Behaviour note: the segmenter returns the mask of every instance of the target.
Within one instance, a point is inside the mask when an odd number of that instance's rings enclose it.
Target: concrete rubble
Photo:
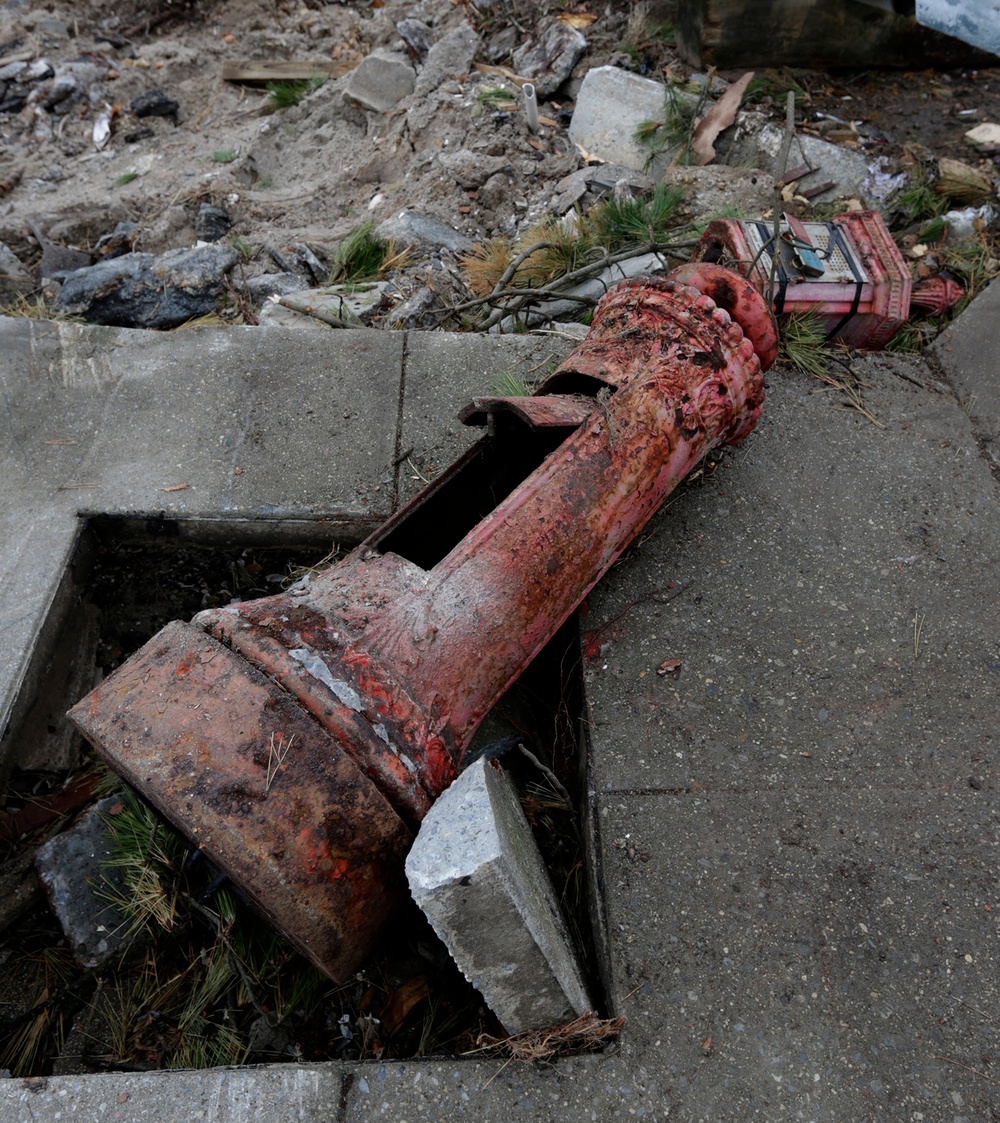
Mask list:
[[[566,1023],[592,1008],[558,902],[510,778],[499,764],[480,759],[465,770],[426,815],[405,864],[411,892],[467,978],[480,991],[510,1034]]]

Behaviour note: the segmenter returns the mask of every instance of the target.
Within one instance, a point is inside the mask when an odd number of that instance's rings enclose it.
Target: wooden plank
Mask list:
[[[222,80],[249,85],[264,85],[268,83],[311,79],[315,77],[330,78],[338,78],[347,73],[355,67],[356,63],[339,60],[265,62],[232,60],[224,62],[222,70]]]

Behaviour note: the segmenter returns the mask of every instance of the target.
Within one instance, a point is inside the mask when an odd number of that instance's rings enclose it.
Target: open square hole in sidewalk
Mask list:
[[[41,686],[39,702],[15,740],[19,759],[33,758],[31,769],[14,769],[7,790],[3,867],[13,886],[32,882],[31,860],[40,843],[67,829],[103,795],[104,831],[128,881],[99,890],[111,896],[131,934],[115,957],[81,970],[55,916],[37,890],[20,909],[1,912],[0,1066],[19,1076],[271,1062],[460,1055],[476,1048],[480,1033],[502,1038],[503,1030],[414,904],[403,912],[353,979],[339,987],[295,951],[189,843],[99,763],[78,737],[71,756],[58,763],[37,758],[38,730],[58,737],[60,716],[77,697],[62,697],[65,667]],[[282,531],[247,542],[245,525],[98,518],[89,520],[73,563],[74,604],[55,648],[80,654],[79,619],[91,616],[98,630],[96,665],[82,669],[86,683],[109,673],[171,620],[186,620],[202,609],[279,592],[308,568],[330,564],[331,543],[305,540],[295,547],[275,545]],[[506,756],[596,1001],[601,993],[593,918],[601,915],[587,843],[589,822],[580,645],[575,615],[487,716],[474,746],[514,733],[524,736],[572,801],[528,757],[515,751]]]

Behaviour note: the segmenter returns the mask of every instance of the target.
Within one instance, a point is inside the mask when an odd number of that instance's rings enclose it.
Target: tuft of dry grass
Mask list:
[[[625,1021],[623,1017],[601,1019],[593,1012],[588,1012],[571,1022],[501,1038],[483,1033],[476,1038],[477,1049],[470,1052],[528,1062],[546,1062],[558,1057],[597,1051],[605,1048],[618,1038]]]

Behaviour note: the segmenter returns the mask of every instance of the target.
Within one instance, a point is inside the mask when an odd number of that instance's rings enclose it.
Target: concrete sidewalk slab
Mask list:
[[[978,435],[985,443],[993,464],[1000,465],[1000,365],[998,361],[997,325],[1000,314],[1000,283],[993,281],[932,344],[930,351],[956,389],[974,422]]]
[[[816,384],[795,374],[771,374],[764,418],[747,443],[687,490],[652,524],[642,548],[604,580],[597,599],[610,623],[587,619],[601,657],[589,661],[588,680],[603,747],[593,760],[598,790],[636,789],[822,788],[830,783],[896,789],[900,784],[967,783],[971,767],[963,748],[993,738],[1000,681],[995,613],[984,612],[984,598],[1000,589],[996,487],[978,451],[968,418],[951,395],[918,388],[897,374],[912,376],[912,362],[882,357],[856,361],[871,389],[865,397],[884,428],[834,409],[831,395],[815,393]],[[681,659],[679,678],[657,676],[656,668],[666,659]],[[955,706],[956,678],[960,678],[963,705]],[[919,658],[914,657],[914,621],[919,629]]]
[[[815,1121],[989,1118],[1000,1104],[996,1085],[958,1066],[976,1068],[999,994],[995,912],[998,687],[1000,683],[1000,496],[962,405],[913,361],[882,356],[856,362],[881,430],[800,375],[772,372],[762,423],[747,442],[693,484],[645,529],[643,544],[609,574],[590,599],[586,685],[592,720],[592,786],[596,791],[615,1008],[629,1018],[621,1054],[630,1065],[655,1068],[689,1119],[801,1118]],[[655,673],[666,658],[681,660],[679,678]]]

